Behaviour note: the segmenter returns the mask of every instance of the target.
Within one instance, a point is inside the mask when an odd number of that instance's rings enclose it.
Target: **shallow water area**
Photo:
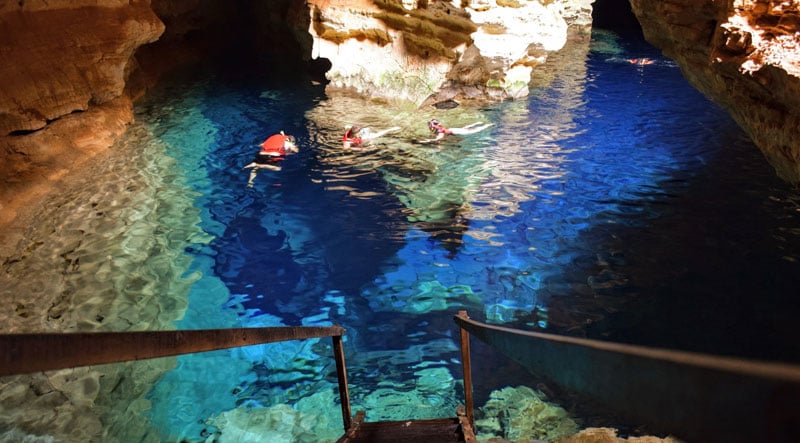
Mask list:
[[[48,201],[17,254],[5,260],[0,294],[14,309],[1,311],[8,330],[139,330],[342,324],[347,330],[345,348],[353,409],[367,409],[369,421],[451,416],[462,399],[459,338],[451,317],[464,308],[472,318],[529,329],[630,343],[774,360],[800,362],[793,322],[800,310],[795,298],[800,276],[800,195],[776,177],[761,155],[726,114],[687,85],[676,66],[645,45],[605,37],[585,59],[578,59],[525,100],[443,110],[420,110],[329,92],[305,80],[212,74],[176,77],[136,105],[137,121],[106,162],[95,165],[83,182]],[[342,432],[330,341],[310,340],[177,357],[148,365],[135,364],[93,368],[72,378],[96,385],[97,408],[75,407],[72,416],[98,426],[107,441],[256,441],[258,432],[288,441],[334,441]],[[485,439],[503,432],[535,438],[553,438],[544,429],[574,430],[577,425],[637,426],[566,404],[574,416],[554,408],[559,425],[528,422],[529,434],[500,422],[511,413],[498,398],[535,410],[540,401],[527,389],[540,383],[503,358],[476,346],[474,363],[478,430]],[[286,157],[279,171],[260,170],[249,188],[247,165],[266,137],[282,130],[297,137],[300,152]],[[38,436],[66,434],[66,425],[40,421],[20,426],[20,418],[24,396],[5,394],[0,428]],[[476,134],[450,137],[439,143],[418,143],[430,135],[425,123],[433,117],[454,128],[482,120],[494,125]],[[342,149],[341,136],[348,123],[375,129],[402,128],[360,149]],[[29,379],[3,380],[3,393],[17,392]],[[35,379],[59,387],[57,374]],[[644,57],[655,61],[646,65],[629,62]]]

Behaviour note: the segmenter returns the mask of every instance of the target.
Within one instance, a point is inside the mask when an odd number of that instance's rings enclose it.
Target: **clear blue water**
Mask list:
[[[524,100],[449,110],[418,110],[367,101],[342,94],[326,95],[322,87],[303,80],[239,72],[180,78],[162,86],[137,107],[137,121],[173,161],[166,193],[152,196],[165,206],[178,194],[192,201],[185,211],[193,226],[163,225],[165,231],[201,231],[185,244],[183,253],[192,259],[185,276],[192,279],[186,309],[174,325],[184,329],[239,326],[340,324],[347,329],[346,355],[354,409],[369,409],[369,420],[450,416],[461,401],[458,335],[451,317],[462,309],[480,320],[563,334],[712,353],[799,362],[800,346],[794,323],[800,311],[800,193],[779,180],[753,144],[723,111],[688,85],[677,67],[646,45],[629,41],[614,51],[598,50],[557,73],[553,82]],[[327,340],[183,357],[150,391],[150,418],[165,434],[197,441],[216,429],[206,421],[236,407],[265,408],[287,403],[297,410],[331,409],[314,425],[337,435],[341,418],[335,404],[335,373]],[[250,188],[243,169],[266,137],[281,130],[296,136],[302,151],[285,159],[281,172],[261,171]],[[491,390],[534,382],[504,359],[478,347],[475,365],[479,406]],[[343,151],[338,140],[345,124],[354,122],[380,129],[401,125],[403,132],[382,138],[369,150]],[[451,127],[479,120],[495,123],[489,130],[431,145],[414,143],[426,135],[425,122],[434,115]],[[641,66],[626,62],[633,57],[651,57],[657,63]]]

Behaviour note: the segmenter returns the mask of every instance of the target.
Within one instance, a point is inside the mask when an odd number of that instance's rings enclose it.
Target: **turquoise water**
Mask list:
[[[185,248],[201,278],[190,289],[187,313],[176,323],[180,329],[237,326],[342,324],[347,330],[347,358],[354,408],[367,408],[371,420],[450,416],[461,398],[456,331],[450,318],[461,308],[482,320],[575,335],[709,352],[791,359],[800,357],[792,341],[774,340],[773,333],[785,327],[762,316],[786,300],[799,277],[798,195],[777,180],[756,149],[724,113],[686,84],[675,65],[643,46],[628,53],[596,52],[526,100],[444,111],[405,109],[341,95],[329,95],[310,83],[215,77],[175,84],[139,107],[139,119],[167,146],[201,214],[200,229],[214,239]],[[323,342],[285,344],[268,348],[179,358],[179,366],[161,378],[151,393],[153,421],[161,428],[186,436],[215,430],[198,420],[238,408],[264,409],[293,403],[292,420],[329,423],[334,437],[340,426],[329,347]],[[301,152],[286,159],[280,172],[261,171],[250,189],[241,167],[249,161],[260,141],[281,129],[297,137]],[[495,125],[483,132],[433,145],[414,143],[426,135],[425,121],[435,116],[451,127],[485,120]],[[400,125],[404,131],[382,138],[366,150],[344,151],[338,141],[345,125],[353,122],[379,129]],[[477,362],[477,377],[494,383],[492,363]],[[651,56],[656,64],[630,65],[625,58]],[[514,370],[508,384],[531,382]],[[478,387],[481,393],[506,386]],[[203,379],[202,388],[186,380]]]
[[[800,358],[794,321],[800,310],[795,299],[800,280],[800,194],[779,180],[753,144],[724,112],[688,85],[675,65],[644,44],[600,40],[598,33],[594,52],[554,73],[554,81],[523,100],[444,110],[420,110],[331,93],[307,80],[241,70],[176,77],[136,106],[136,123],[120,147],[127,155],[104,167],[70,197],[75,205],[51,209],[60,238],[46,259],[74,264],[63,283],[72,289],[64,329],[184,329],[256,326],[340,324],[347,329],[345,348],[353,409],[367,409],[369,421],[451,416],[462,399],[459,340],[452,316],[464,308],[474,319],[555,333],[721,354],[797,362]],[[310,340],[178,357],[176,364],[156,369],[126,412],[115,412],[106,432],[121,439],[133,415],[149,423],[162,441],[258,441],[262,432],[272,441],[333,441],[342,431],[330,341]],[[501,388],[538,385],[508,360],[475,346],[476,406],[481,407]],[[251,188],[244,167],[267,136],[282,130],[297,137],[300,152],[286,158],[280,171],[260,171]],[[345,125],[355,123],[378,129],[400,126],[403,131],[383,137],[363,150],[343,150],[339,141]],[[479,121],[495,123],[487,130],[433,144],[416,143],[427,136],[426,122],[434,116],[452,128]],[[572,411],[576,422],[630,426],[596,411]],[[494,435],[488,407],[477,412],[483,437]],[[651,65],[633,65],[627,58],[655,59]]]

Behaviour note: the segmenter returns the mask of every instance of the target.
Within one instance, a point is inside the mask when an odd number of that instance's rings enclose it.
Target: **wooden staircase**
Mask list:
[[[458,407],[457,417],[451,418],[420,420],[373,422],[365,422],[365,411],[358,411],[350,427],[336,443],[395,443],[406,442],[429,443],[454,443],[458,442],[477,443],[473,428],[466,416],[463,405]]]
[[[475,443],[471,369],[469,343],[472,336],[514,360],[530,371],[561,386],[605,404],[609,410],[654,429],[691,442],[749,443],[753,442],[800,443],[800,365],[749,360],[622,344],[518,330],[476,322],[461,310],[454,319],[460,330],[465,405],[457,408],[456,417],[439,419],[375,422],[366,422],[366,412],[351,413],[342,340],[345,331],[341,326],[318,327],[281,327],[162,331],[14,334],[0,334],[0,377],[74,367],[153,358],[293,340],[331,337],[338,380],[344,432],[338,443],[376,442],[448,443],[453,442]]]

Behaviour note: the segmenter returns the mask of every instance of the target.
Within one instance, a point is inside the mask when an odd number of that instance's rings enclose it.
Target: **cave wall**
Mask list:
[[[136,48],[145,43],[155,41],[163,30],[163,26],[146,4],[134,4],[121,7],[72,7],[68,9],[47,9],[30,12],[23,6],[16,11],[3,11],[0,32],[2,36],[2,62],[0,66],[0,135],[41,129],[50,121],[76,111],[85,111],[92,105],[107,103],[122,95],[131,58]],[[49,32],[38,32],[43,29],[54,30]]]
[[[451,99],[485,101],[520,98],[528,95],[531,83],[537,80],[537,71],[546,65],[548,56],[561,50],[573,40],[588,39],[591,31],[592,0],[550,0],[546,1],[486,0],[439,1],[433,0],[343,0],[337,1],[309,0],[311,19],[306,33],[313,37],[312,57],[330,59],[331,67],[327,74],[330,88],[352,89],[358,93],[388,100],[398,100],[423,105]]]
[[[749,0],[630,0],[633,10],[641,24],[646,39],[677,62],[688,81],[699,90],[726,109],[760,149],[781,178],[793,184],[800,184],[800,62],[800,4],[793,1]]]
[[[133,55],[139,46],[157,40],[165,28],[146,1],[92,0],[0,1],[0,224],[11,221],[26,203],[49,191],[49,184],[57,181],[92,155],[108,147],[132,119],[132,103],[125,91],[128,76],[136,66]]]
[[[0,236],[0,248],[25,227],[25,220],[16,218],[32,208],[37,200],[51,191],[63,178],[80,169],[86,160],[108,149],[133,119],[133,101],[146,93],[164,74],[182,66],[219,57],[230,57],[248,61],[253,66],[258,59],[254,54],[269,54],[296,57],[301,48],[286,19],[291,7],[304,6],[303,0],[277,0],[266,2],[255,0],[221,1],[187,0],[22,0],[0,2],[0,224],[9,235]]]
[[[549,64],[548,57],[562,50],[573,39],[584,37],[591,28],[592,0],[505,1],[337,0],[209,1],[197,0],[24,0],[0,2],[0,225],[7,225],[27,203],[42,195],[70,171],[78,170],[83,160],[109,147],[132,119],[132,103],[169,70],[219,53],[251,61],[272,56],[288,61],[330,60],[327,80],[337,86],[417,101],[444,100],[456,97],[489,100],[523,96],[528,87],[547,77],[536,72]],[[629,0],[646,38],[679,64],[686,78],[698,89],[722,105],[755,141],[782,179],[800,184],[800,138],[796,137],[800,121],[800,48],[800,14],[796,2],[760,0]],[[444,37],[440,43],[412,39],[405,16],[434,22],[433,33]],[[407,79],[426,78],[425,85],[412,85]],[[381,66],[394,66],[392,73],[379,70]]]

